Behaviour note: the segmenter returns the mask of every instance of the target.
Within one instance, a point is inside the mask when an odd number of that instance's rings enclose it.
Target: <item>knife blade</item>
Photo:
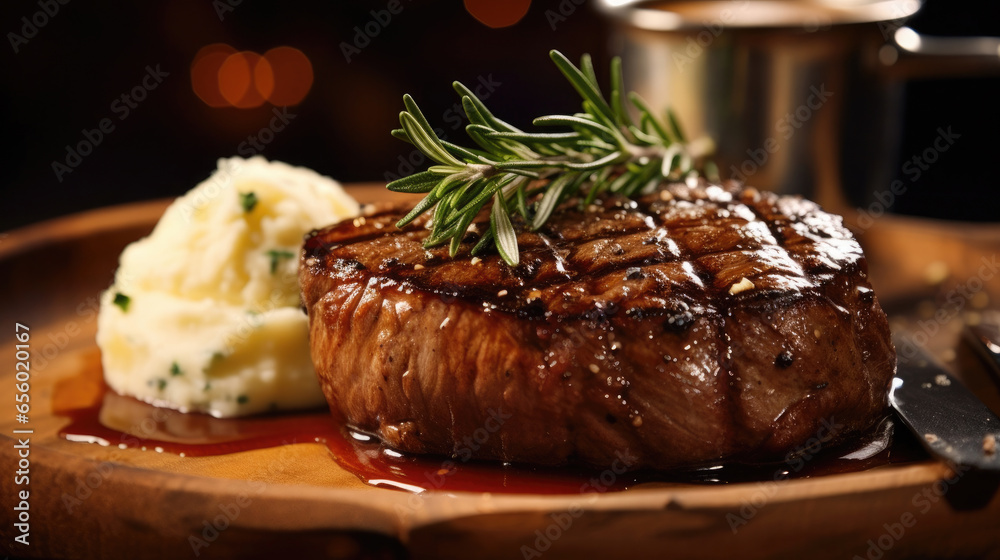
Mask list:
[[[973,347],[985,360],[995,378],[1000,382],[1000,325],[988,321],[984,321],[980,324],[976,325],[967,325],[964,331],[966,338]]]
[[[926,449],[934,456],[955,465],[1000,474],[1000,419],[982,403],[979,399],[908,336],[896,333],[893,338],[897,349],[897,371],[892,383],[889,401],[904,423],[918,438]]]

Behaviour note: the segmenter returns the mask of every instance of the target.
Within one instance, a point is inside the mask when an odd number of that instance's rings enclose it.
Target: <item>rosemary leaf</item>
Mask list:
[[[544,193],[538,205],[535,216],[531,223],[531,229],[536,232],[549,218],[560,202],[564,191],[573,181],[577,176],[573,174],[564,174],[553,180],[549,187]]]
[[[396,223],[396,228],[403,228],[422,214],[435,206],[439,199],[429,196],[420,201],[407,215]]]
[[[495,117],[475,94],[461,83],[456,81],[452,85],[462,98],[463,109],[465,110],[468,117],[468,109],[467,105],[472,105],[476,110],[484,119],[488,125],[497,130],[511,132],[521,132],[517,128]]]
[[[643,99],[632,91],[629,96],[630,100],[643,116],[643,122],[648,123],[659,137],[668,143],[672,143],[674,140],[661,123],[654,118],[652,113]]]
[[[554,50],[550,52],[550,56],[559,69],[583,98],[591,102],[609,118],[613,118],[612,111],[597,88],[595,76],[589,55],[583,55],[582,60],[583,71],[574,66],[564,55]]]
[[[430,171],[425,171],[393,181],[386,185],[387,190],[398,192],[415,193],[428,192],[437,184],[440,179],[440,175]]]
[[[621,159],[623,155],[621,152],[613,152],[600,159],[591,162],[571,163],[564,164],[566,168],[581,171],[595,171],[614,163]]]
[[[620,58],[615,57],[612,61],[611,66],[611,107],[614,113],[616,124],[620,127],[627,127],[629,123],[629,117],[624,103],[627,96],[627,94],[624,88],[621,62]]]
[[[400,113],[400,121],[407,135],[418,149],[429,157],[442,164],[450,164],[458,166],[462,165],[461,162],[445,150],[436,135],[430,134],[421,128],[417,119],[407,112]]]
[[[476,256],[480,254],[487,249],[494,240],[493,235],[492,229],[486,231],[470,252],[471,256]]]
[[[581,130],[581,132],[588,131],[599,136],[606,138],[614,139],[614,132],[604,125],[591,119],[581,117],[564,115],[550,115],[536,118],[532,123],[538,126],[570,126]]]
[[[669,108],[666,109],[667,120],[675,138],[680,142],[686,142],[686,139],[675,113]]]
[[[496,239],[497,247],[501,257],[509,266],[517,266],[519,263],[519,252],[516,234],[510,221],[505,202],[498,191],[494,196],[494,200],[491,212],[491,230],[494,237]]]

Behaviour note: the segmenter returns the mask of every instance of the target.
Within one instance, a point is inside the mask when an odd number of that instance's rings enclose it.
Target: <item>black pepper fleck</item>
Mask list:
[[[671,310],[666,320],[663,325],[665,330],[673,332],[682,332],[687,330],[695,321],[694,315],[690,311],[689,307],[685,302],[681,302],[676,308]]]
[[[790,366],[794,362],[794,358],[793,354],[789,350],[785,350],[778,355],[775,360],[775,365],[779,368],[784,369]]]

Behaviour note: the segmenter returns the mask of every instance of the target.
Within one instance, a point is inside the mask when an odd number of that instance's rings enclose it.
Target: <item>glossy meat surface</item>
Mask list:
[[[603,468],[624,457],[631,468],[666,469],[725,461],[777,461],[831,425],[838,440],[868,428],[884,411],[896,360],[886,319],[870,287],[862,250],[837,217],[804,200],[739,187],[704,184],[672,185],[634,201],[612,197],[585,209],[560,211],[540,232],[520,232],[521,265],[511,269],[494,253],[474,259],[467,254],[479,236],[469,232],[458,257],[450,259],[444,247],[427,251],[420,244],[429,231],[418,225],[399,231],[393,225],[407,209],[387,207],[313,233],[306,241],[300,273],[303,301],[309,314],[312,356],[330,408],[352,426],[375,433],[399,451],[538,464],[585,464]]]

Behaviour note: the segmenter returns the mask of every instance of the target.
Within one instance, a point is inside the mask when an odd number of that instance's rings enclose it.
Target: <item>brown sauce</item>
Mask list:
[[[726,464],[672,472],[627,472],[615,467],[603,471],[573,468],[552,468],[502,464],[435,457],[403,455],[383,445],[376,437],[341,426],[326,410],[227,419],[163,409],[114,393],[104,384],[96,354],[79,375],[59,381],[53,392],[53,411],[70,421],[59,432],[67,440],[189,456],[213,456],[289,444],[315,442],[325,444],[338,465],[370,485],[414,492],[426,490],[550,494],[618,491],[642,485],[697,485],[793,479],[864,470],[926,458],[918,443],[904,429],[896,430],[893,418],[888,416],[875,430],[849,445],[832,446],[821,443],[786,462],[767,465]]]

